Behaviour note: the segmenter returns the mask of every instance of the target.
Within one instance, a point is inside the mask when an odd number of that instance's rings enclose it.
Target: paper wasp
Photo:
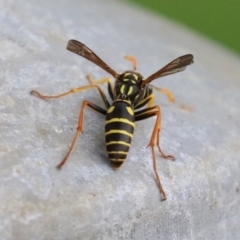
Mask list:
[[[193,55],[189,54],[180,57],[174,60],[158,71],[144,79],[142,75],[136,71],[136,58],[129,56],[125,58],[133,63],[133,70],[128,70],[120,74],[116,72],[102,60],[90,49],[85,45],[75,40],[69,40],[67,47],[68,50],[85,58],[97,65],[114,77],[115,81],[114,86],[109,78],[106,78],[96,82],[89,74],[88,79],[91,84],[86,86],[75,88],[61,94],[53,96],[45,96],[34,90],[30,92],[43,99],[59,98],[68,94],[75,93],[94,88],[97,89],[105,105],[106,109],[100,107],[86,100],[84,100],[81,106],[79,116],[77,129],[70,147],[66,155],[57,167],[60,168],[64,165],[73,149],[80,132],[82,132],[83,124],[84,109],[87,106],[106,116],[105,127],[105,138],[107,153],[113,168],[119,168],[126,159],[131,143],[135,126],[135,121],[143,120],[151,117],[156,116],[156,122],[150,140],[149,145],[152,151],[153,167],[158,187],[163,200],[165,200],[166,196],[162,186],[160,180],[157,170],[154,146],[156,145],[163,158],[175,160],[174,156],[165,154],[160,147],[160,142],[161,116],[160,107],[153,104],[154,98],[152,86],[149,84],[154,80],[161,77],[182,71],[193,62]],[[99,85],[106,82],[108,83],[108,92],[113,102],[110,104],[106,96]],[[173,96],[167,89],[157,89],[167,94],[171,101]]]

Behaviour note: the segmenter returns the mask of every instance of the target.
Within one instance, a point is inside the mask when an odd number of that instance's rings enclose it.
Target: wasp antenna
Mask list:
[[[137,59],[135,57],[127,55],[128,56],[124,56],[124,60],[125,59],[132,62],[133,66],[133,68],[134,72],[137,68]]]

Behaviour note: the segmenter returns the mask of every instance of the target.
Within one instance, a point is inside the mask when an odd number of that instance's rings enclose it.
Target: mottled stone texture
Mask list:
[[[240,215],[240,107],[240,59],[213,43],[163,18],[157,17],[119,1],[105,0],[11,1],[0,0],[0,137],[0,239],[139,239],[182,239],[240,239],[239,219]],[[151,151],[147,146],[154,123],[154,118],[137,123],[135,135],[128,159],[119,170],[112,170],[108,161],[104,143],[104,117],[93,111],[86,109],[83,135],[79,139],[74,150],[65,166],[59,172],[55,167],[66,153],[75,132],[81,102],[85,99],[104,107],[98,92],[92,90],[55,100],[44,101],[29,94],[32,89],[51,95],[64,92],[71,88],[88,84],[85,75],[90,73],[97,79],[108,76],[102,69],[86,60],[65,50],[67,41],[72,38],[84,42],[118,72],[131,68],[131,64],[123,59],[124,54],[132,54],[138,58],[138,69],[146,77],[177,57],[187,53],[195,54],[195,63],[183,72],[154,81],[154,85],[172,90],[177,101],[172,105],[163,94],[156,92],[155,103],[162,107],[162,124],[161,143],[165,153],[176,155],[176,162],[166,161],[156,152],[159,173],[168,198],[166,202],[161,202],[153,173]]]

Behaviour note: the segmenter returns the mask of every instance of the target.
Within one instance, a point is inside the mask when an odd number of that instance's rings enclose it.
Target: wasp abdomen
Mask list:
[[[107,152],[113,168],[119,168],[127,157],[133,136],[134,129],[135,125],[135,121],[134,112],[129,102],[124,100],[116,100],[108,110],[106,115],[105,130],[105,135]]]

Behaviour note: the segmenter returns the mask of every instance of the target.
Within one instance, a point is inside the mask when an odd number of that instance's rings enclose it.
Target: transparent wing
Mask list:
[[[155,79],[172,74],[185,70],[186,66],[191,65],[189,64],[193,63],[193,55],[191,54],[187,54],[176,59],[171,62],[158,71],[151,75],[143,81],[142,86],[144,86],[149,83]]]
[[[69,40],[67,47],[68,50],[81,56],[85,58],[94,63],[113,76],[115,78],[117,78],[118,74],[111,68],[102,60],[90,49],[85,45],[82,43],[75,40]]]

